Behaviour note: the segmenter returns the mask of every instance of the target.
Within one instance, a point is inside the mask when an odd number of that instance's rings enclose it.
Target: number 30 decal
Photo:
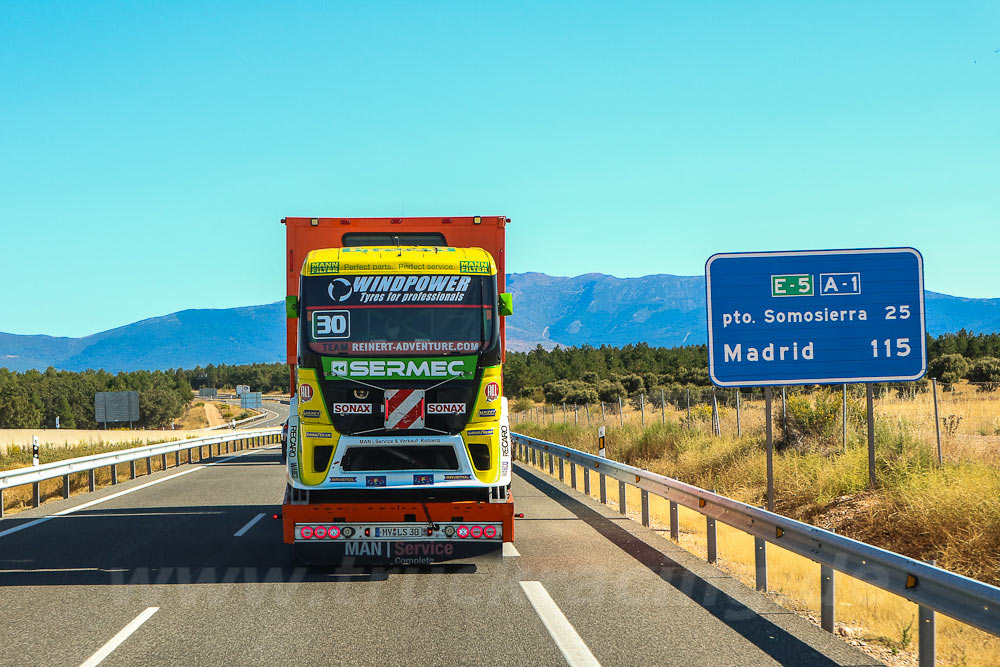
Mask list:
[[[317,340],[322,339],[341,339],[350,337],[350,310],[328,310],[326,311],[317,311],[312,314],[312,338]]]

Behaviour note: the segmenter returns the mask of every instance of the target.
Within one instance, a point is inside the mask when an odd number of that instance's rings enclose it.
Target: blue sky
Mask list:
[[[700,273],[713,252],[911,245],[923,251],[928,289],[964,296],[1000,296],[1000,2],[462,2],[171,3],[6,1],[0,5],[0,280],[0,332],[78,336],[190,307],[227,307],[282,299],[283,216],[508,215],[508,271],[569,275],[598,272],[621,276]]]

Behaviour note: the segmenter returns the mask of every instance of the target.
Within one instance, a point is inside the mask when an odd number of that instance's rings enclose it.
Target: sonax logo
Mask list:
[[[333,403],[331,406],[332,413],[338,415],[369,415],[373,413],[373,406],[369,403]]]

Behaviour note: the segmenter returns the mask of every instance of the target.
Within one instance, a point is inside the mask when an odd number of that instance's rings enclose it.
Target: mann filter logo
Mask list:
[[[500,388],[498,383],[490,381],[485,387],[484,392],[486,400],[490,402],[495,401],[499,397],[500,393]]]
[[[331,412],[336,415],[369,415],[373,413],[373,406],[369,403],[333,403],[331,406]]]
[[[313,395],[313,389],[311,385],[307,383],[302,383],[299,387],[299,396],[303,402],[308,402],[312,399]]]
[[[459,378],[470,379],[474,376],[477,358],[473,355],[448,359],[407,359],[373,359],[349,360],[324,357],[322,361],[327,379],[335,380],[342,379],[360,379],[369,380],[402,379],[422,380]]]
[[[341,339],[350,337],[350,310],[324,310],[314,312],[311,317],[312,337],[315,340]]]
[[[483,274],[490,274],[490,263],[487,261],[459,261],[460,273]]]
[[[309,273],[313,275],[323,275],[339,273],[340,269],[339,266],[339,262],[311,262],[309,265]]]
[[[465,403],[427,403],[427,414],[465,414],[466,410],[466,406]]]
[[[424,429],[425,406],[424,391],[411,389],[385,390],[385,416],[384,425],[386,430],[413,429]]]

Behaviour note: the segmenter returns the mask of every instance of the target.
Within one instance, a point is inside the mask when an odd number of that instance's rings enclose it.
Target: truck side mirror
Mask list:
[[[509,316],[513,314],[513,305],[512,294],[506,292],[499,295],[498,311],[500,316]]]
[[[290,295],[285,297],[285,303],[286,317],[291,319],[298,318],[299,314],[299,305],[298,296]]]

